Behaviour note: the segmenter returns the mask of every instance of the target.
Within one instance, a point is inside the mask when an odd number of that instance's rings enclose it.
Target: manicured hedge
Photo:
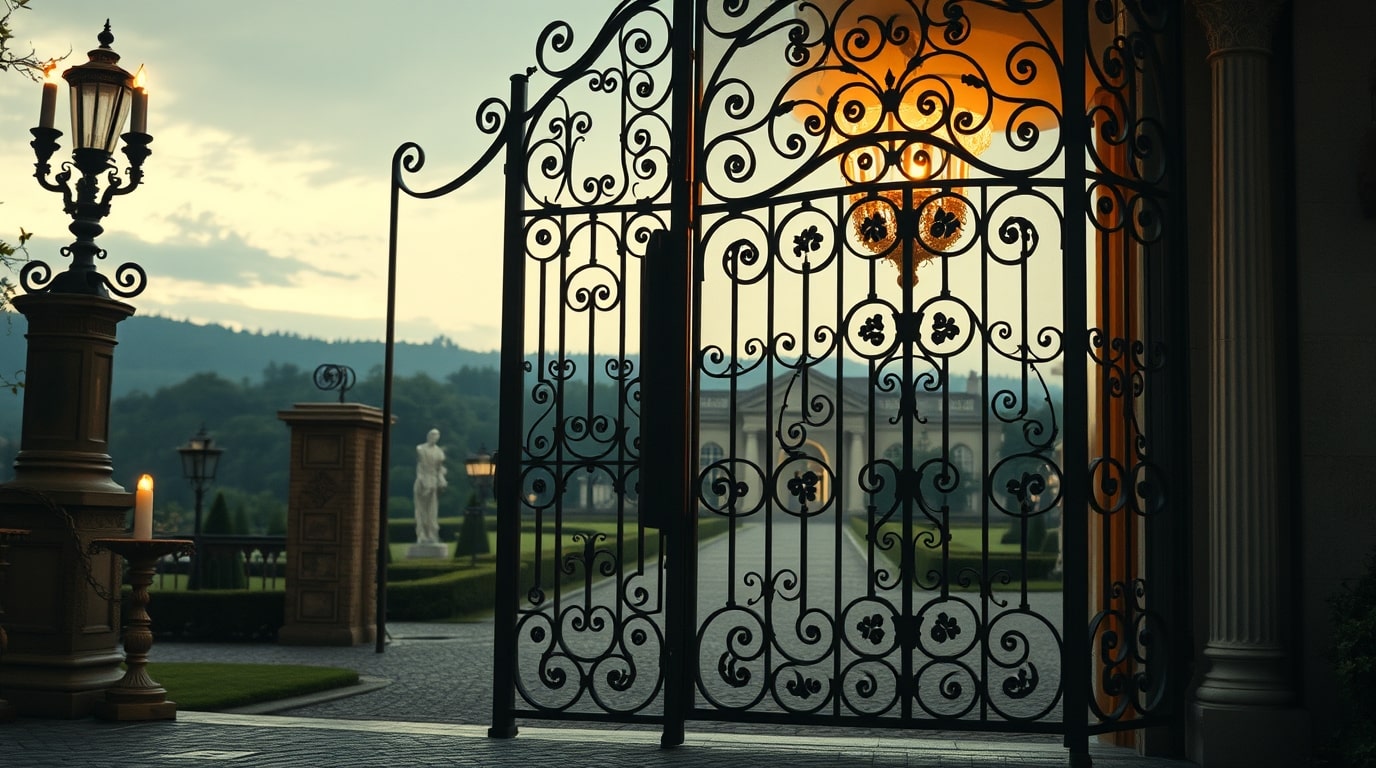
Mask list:
[[[396,518],[388,520],[388,537],[389,543],[415,543],[416,537],[415,522],[414,518]],[[440,541],[452,541],[462,526],[463,522],[462,515],[453,517],[442,517],[438,519]]]
[[[969,578],[972,584],[978,584],[978,575],[984,572],[986,567],[981,554],[952,547],[945,571],[946,581],[951,584],[960,584],[962,577]],[[987,570],[997,588],[1005,572],[1015,585],[1024,578],[1024,561],[1018,553],[989,552]],[[919,545],[915,555],[916,577],[919,583],[928,584],[932,581],[929,574],[942,572],[942,556],[940,550],[928,550]],[[1031,579],[1045,579],[1054,566],[1056,558],[1055,554],[1029,553],[1026,559],[1026,578]]]
[[[1029,548],[1024,566],[1024,556],[1015,548],[1000,547],[996,542],[988,554],[987,572],[997,587],[1005,572],[1012,583],[1023,581],[1025,569],[1027,580],[1048,579],[1055,564],[1058,542],[1054,531],[1049,531],[1043,536],[1036,549]],[[966,547],[952,541],[943,572],[942,550],[928,548],[919,544],[914,551],[915,579],[922,584],[929,584],[933,581],[932,574],[941,574],[946,583],[960,585],[962,577],[970,578],[972,586],[978,586],[978,575],[987,571],[983,554],[979,549]],[[867,533],[867,524],[863,518],[853,516],[851,520],[852,530],[863,540]],[[900,553],[896,549],[882,551],[896,566]]]
[[[229,641],[274,641],[284,620],[285,590],[156,591],[149,606],[156,636],[166,639]],[[388,565],[387,612],[391,621],[425,621],[493,611],[497,586],[495,563],[488,560],[471,567],[464,561],[448,563],[401,563]],[[582,544],[569,542],[560,554],[549,553],[540,572],[547,577],[557,573],[562,584],[584,579],[581,567],[568,574],[557,567],[564,554],[582,553]],[[705,540],[725,531],[728,520],[718,517],[705,517],[699,520],[699,540]],[[524,589],[533,583],[534,561],[523,561],[519,581]],[[659,543],[658,536],[646,536],[646,557],[655,557]],[[636,557],[636,539],[628,537],[625,556]],[[127,589],[123,606],[129,606]]]
[[[161,590],[153,593],[148,608],[155,636],[167,639],[222,641],[275,641],[284,620],[285,591],[281,590],[218,590],[184,591]],[[122,594],[121,610],[127,612],[130,605],[130,590],[126,588]],[[127,625],[127,613],[123,620]]]

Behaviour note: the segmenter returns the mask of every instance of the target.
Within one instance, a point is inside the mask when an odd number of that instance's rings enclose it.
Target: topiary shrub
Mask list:
[[[194,571],[188,589],[242,589],[247,586],[244,570],[244,557],[237,548],[214,547],[210,541],[203,540],[201,550],[192,556],[199,560],[199,582]],[[218,492],[202,527],[202,534],[236,534],[224,494]]]
[[[487,528],[482,509],[477,504],[476,495],[470,499],[470,505],[463,517],[463,522],[457,537],[454,558],[461,559],[466,557],[471,565],[476,564],[476,555],[490,553],[490,547]]]
[[[1368,558],[1366,571],[1355,583],[1346,585],[1330,600],[1334,625],[1334,644],[1332,655],[1340,693],[1347,705],[1351,721],[1340,727],[1337,746],[1343,765],[1349,768],[1376,768],[1376,550]]]
[[[284,621],[285,592],[281,590],[221,590],[183,591],[161,590],[152,594],[149,608],[154,636],[163,639],[202,641],[250,641],[271,642],[276,640],[277,634]],[[121,611],[129,611],[131,591],[126,587],[122,593]]]

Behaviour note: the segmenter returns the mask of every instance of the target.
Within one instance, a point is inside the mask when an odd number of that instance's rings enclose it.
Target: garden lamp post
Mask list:
[[[201,564],[200,543],[202,514],[204,491],[214,482],[219,459],[224,449],[211,446],[213,441],[203,425],[198,432],[190,438],[186,444],[178,448],[182,461],[184,475],[192,484],[195,494],[193,528],[193,543],[197,553],[193,557],[193,568],[189,588],[199,589],[201,582]]]
[[[483,446],[478,453],[469,455],[465,460],[465,471],[475,489],[473,498],[477,501],[465,510],[463,526],[456,547],[455,556],[466,553],[470,555],[470,567],[476,565],[476,554],[489,552],[483,509],[487,492],[490,488],[496,465],[491,454]]]
[[[474,485],[478,495],[478,507],[481,508],[485,502],[486,495],[491,485],[496,467],[493,457],[483,445],[478,453],[469,455],[465,460],[465,471],[470,480]]]
[[[36,155],[35,177],[44,189],[63,194],[64,210],[72,219],[69,229],[76,239],[61,252],[72,259],[68,269],[57,275],[47,263],[31,259],[20,272],[20,283],[28,293],[42,292],[130,297],[142,292],[147,280],[143,268],[129,261],[116,268],[114,280],[96,271],[95,260],[107,254],[94,240],[103,232],[102,219],[109,214],[112,198],[132,192],[142,183],[142,164],[150,154],[151,135],[147,134],[147,94],[141,70],[136,77],[117,65],[121,57],[109,47],[114,39],[108,20],[98,38],[101,46],[89,52],[89,60],[62,73],[70,92],[73,147],[71,163],[63,162],[60,171],[50,179],[52,155],[59,149],[57,140],[63,133],[54,127],[58,87],[51,65],[44,81],[39,126],[29,130],[35,139],[30,143]],[[129,165],[123,178],[118,173],[112,155],[121,138]],[[122,132],[128,120],[129,132]]]
[[[71,262],[62,271],[37,258],[26,262],[18,274],[23,293],[10,302],[28,321],[22,434],[12,482],[0,484],[0,528],[33,531],[24,542],[12,541],[13,562],[6,576],[10,584],[25,584],[26,601],[5,601],[8,652],[0,669],[5,695],[20,716],[74,717],[92,714],[106,699],[105,691],[121,679],[120,621],[91,625],[93,601],[119,594],[119,571],[108,548],[94,555],[80,547],[53,548],[42,542],[73,540],[82,543],[124,535],[123,522],[136,497],[115,481],[109,448],[110,392],[118,323],[132,315],[135,307],[116,299],[137,296],[147,283],[142,267],[124,262],[109,277],[96,271],[96,261],[108,256],[97,240],[113,199],[140,187],[152,137],[147,134],[147,92],[139,78],[119,67],[108,20],[88,61],[59,72],[50,64],[42,84],[39,118],[31,129],[35,179],[43,189],[60,194],[74,239],[59,252]],[[56,127],[60,89],[70,105],[71,153],[57,154],[63,131]],[[117,164],[113,155],[118,146],[128,161]]]

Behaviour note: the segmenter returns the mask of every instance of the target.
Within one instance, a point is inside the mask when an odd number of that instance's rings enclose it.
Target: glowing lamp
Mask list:
[[[858,245],[902,268],[901,236],[912,241],[912,271],[899,277],[900,284],[915,285],[917,267],[956,246],[970,217],[962,181],[970,178],[972,164],[992,145],[995,132],[1027,140],[1039,130],[1055,127],[1060,119],[1059,83],[1052,54],[1059,48],[1059,39],[1042,39],[1038,34],[1059,34],[1059,23],[1041,23],[1031,11],[1000,9],[974,3],[947,4],[920,16],[910,0],[815,0],[797,10],[812,30],[825,29],[824,59],[807,63],[811,69],[797,80],[793,91],[798,101],[822,107],[827,121],[813,124],[818,133],[829,130],[828,147],[838,152],[842,180],[858,189],[849,196],[850,229]],[[905,191],[911,193],[910,216],[903,216]],[[903,232],[901,220],[910,220],[913,231]]]
[[[134,84],[132,76],[117,64],[120,56],[109,47],[114,39],[108,19],[102,32],[98,36],[101,47],[88,51],[89,60],[84,64],[67,69],[62,76],[68,83],[71,97],[72,132],[75,149],[95,149],[108,153],[113,153],[132,105]]]

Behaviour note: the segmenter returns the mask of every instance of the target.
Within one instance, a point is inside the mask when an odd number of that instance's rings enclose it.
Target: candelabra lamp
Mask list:
[[[0,528],[0,663],[2,663],[8,640],[4,627],[4,614],[3,599],[6,569],[9,564],[6,557],[8,548],[11,543],[27,536],[31,531],[23,529]],[[15,715],[14,709],[4,699],[0,697],[0,722],[5,722],[13,719]]]
[[[101,538],[91,542],[91,551],[106,549],[124,558],[128,563],[131,594],[123,643],[126,656],[126,672],[123,678],[106,690],[104,701],[97,704],[93,712],[102,719],[121,721],[162,720],[176,719],[176,703],[166,699],[166,690],[151,678],[146,669],[149,652],[153,644],[150,616],[147,609],[150,599],[147,587],[152,583],[157,559],[169,555],[181,556],[194,552],[193,541],[180,539]]]
[[[36,161],[35,176],[43,188],[63,195],[64,210],[72,219],[69,229],[76,239],[61,252],[72,260],[67,270],[57,275],[46,262],[31,260],[20,271],[20,283],[28,293],[44,292],[129,297],[141,293],[146,283],[146,274],[140,265],[128,261],[116,269],[113,281],[96,270],[96,259],[106,258],[106,252],[94,241],[103,231],[101,220],[109,214],[112,198],[132,192],[143,180],[142,164],[149,155],[152,138],[146,131],[147,93],[141,68],[137,77],[118,66],[120,56],[109,47],[114,39],[108,20],[98,38],[101,46],[90,51],[87,63],[67,69],[62,75],[70,87],[73,142],[72,160],[62,162],[60,171],[53,177],[50,160],[59,147],[57,140],[63,132],[53,127],[58,88],[50,66],[45,79],[39,125],[31,130]],[[118,171],[112,157],[119,138],[129,164],[123,177]],[[130,131],[120,133],[128,119]]]

